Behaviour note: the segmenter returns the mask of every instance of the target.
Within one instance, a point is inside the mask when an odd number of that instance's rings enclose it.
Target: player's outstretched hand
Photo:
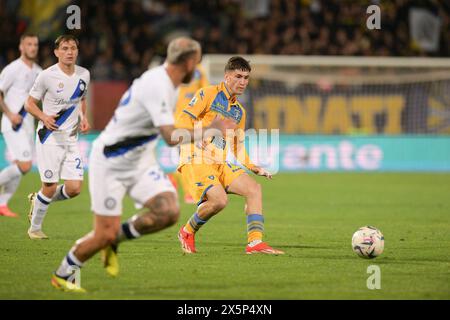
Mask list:
[[[80,129],[81,133],[85,134],[86,133],[90,130],[90,125],[86,118],[83,118],[80,123]]]
[[[236,129],[237,125],[236,122],[230,119],[224,119],[217,116],[216,117],[215,119],[214,119],[209,127],[212,128],[220,130],[223,134],[225,134],[227,129]]]
[[[45,127],[50,130],[57,130],[58,128],[58,126],[55,121],[56,115],[45,115],[45,113],[42,119],[41,119]]]
[[[261,176],[265,176],[266,178],[271,179],[273,178],[271,173],[270,173],[266,170],[264,168],[257,166],[255,166],[250,170],[257,175]]]

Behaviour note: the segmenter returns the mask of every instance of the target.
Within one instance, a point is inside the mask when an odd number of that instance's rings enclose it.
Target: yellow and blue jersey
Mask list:
[[[175,127],[182,128],[193,129],[200,124],[202,128],[208,127],[217,116],[224,119],[232,119],[237,125],[235,132],[236,136],[223,138],[214,137],[201,141],[189,144],[185,144],[181,146],[180,162],[179,169],[186,163],[225,163],[229,147],[243,165],[250,169],[253,167],[243,145],[245,137],[244,133],[246,118],[246,112],[244,108],[236,98],[230,94],[223,81],[218,85],[208,86],[198,90],[190,102],[184,108],[175,121]]]

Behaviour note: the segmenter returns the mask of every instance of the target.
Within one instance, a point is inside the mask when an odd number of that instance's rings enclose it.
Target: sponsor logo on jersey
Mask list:
[[[76,104],[80,102],[81,98],[77,98],[72,100],[67,100],[60,98],[55,98],[54,101],[54,105],[61,105],[72,104]]]

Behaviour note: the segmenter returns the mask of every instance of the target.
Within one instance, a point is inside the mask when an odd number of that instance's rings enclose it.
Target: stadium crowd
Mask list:
[[[450,42],[447,37],[450,26],[450,4],[442,1],[398,0],[384,2],[373,0],[372,3],[381,5],[381,30],[369,30],[366,26],[368,1],[312,0],[233,0],[211,1],[193,0],[167,0],[163,1],[149,0],[136,1],[128,0],[111,2],[104,0],[92,1],[81,0],[72,2],[82,8],[81,30],[75,32],[81,43],[80,64],[90,69],[94,80],[130,80],[143,72],[155,56],[162,56],[168,40],[175,35],[188,34],[202,43],[204,53],[213,53],[313,55],[392,56],[450,56]],[[17,57],[17,45],[19,36],[27,28],[27,20],[20,18],[19,7],[14,1],[0,0],[0,32],[2,36],[0,56],[0,69]],[[426,7],[440,19],[440,34],[438,50],[426,51],[410,38],[409,10],[412,6]],[[44,69],[54,63],[52,40],[50,35],[47,39],[41,39],[40,57],[39,61]],[[61,12],[61,26],[56,33],[64,29],[67,14]]]

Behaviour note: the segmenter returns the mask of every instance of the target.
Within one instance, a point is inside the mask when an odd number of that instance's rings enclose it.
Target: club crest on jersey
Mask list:
[[[58,85],[58,87],[56,91],[58,93],[62,92],[64,88],[64,83],[60,82]]]

